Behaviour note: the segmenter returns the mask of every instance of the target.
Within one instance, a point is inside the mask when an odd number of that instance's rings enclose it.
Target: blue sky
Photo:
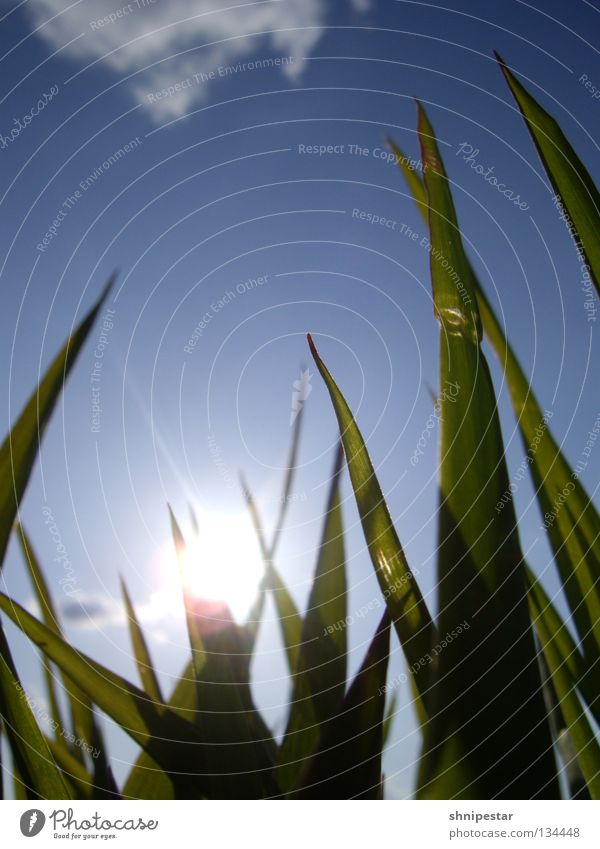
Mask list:
[[[171,2],[137,3],[41,0],[2,6],[1,193],[4,225],[0,234],[3,290],[2,377],[6,431],[48,361],[115,267],[119,275],[103,340],[99,325],[83,354],[48,433],[22,512],[59,600],[61,572],[41,509],[51,507],[90,617],[71,614],[68,632],[74,644],[131,677],[135,676],[119,606],[118,575],[122,572],[141,608],[166,687],[186,659],[183,621],[160,607],[162,567],[157,553],[169,545],[168,500],[184,522],[189,501],[204,513],[243,514],[242,498],[232,482],[243,468],[267,521],[273,520],[289,435],[293,385],[310,359],[304,336],[309,329],[358,417],[411,565],[434,606],[436,451],[433,442],[415,467],[408,462],[433,410],[427,386],[437,387],[437,328],[432,315],[427,252],[419,245],[424,228],[395,166],[382,158],[386,134],[417,158],[414,96],[427,105],[452,182],[464,238],[543,407],[553,412],[552,429],[575,464],[599,415],[592,347],[595,323],[587,318],[576,257],[532,145],[491,54],[496,48],[558,120],[597,181],[600,167],[594,134],[600,103],[580,78],[600,87],[598,52],[589,41],[600,13],[591,2],[455,2],[451,3],[294,0],[252,3]],[[278,563],[300,605],[306,600],[337,430],[325,388],[314,374],[306,404],[300,468]],[[276,726],[289,688],[271,609],[255,666],[257,699]],[[378,595],[347,480],[343,480],[351,612]],[[418,739],[405,691],[387,759],[388,795],[410,795]],[[554,588],[553,569],[528,480],[517,491],[523,546]],[[524,457],[499,371],[489,355],[499,394],[510,475]],[[12,629],[16,660],[31,691],[41,692],[37,657]],[[32,595],[13,546],[3,575],[10,595],[26,602]],[[376,612],[352,625],[350,667],[356,669],[376,625]],[[461,145],[519,196],[528,209],[520,209],[480,176],[459,152]],[[116,773],[122,775],[134,749],[117,731],[111,732]],[[596,449],[582,478],[590,492],[597,486],[600,452]],[[96,396],[91,393],[98,341],[104,346]],[[403,669],[398,644],[394,643],[391,676]],[[102,408],[94,419],[93,396]]]

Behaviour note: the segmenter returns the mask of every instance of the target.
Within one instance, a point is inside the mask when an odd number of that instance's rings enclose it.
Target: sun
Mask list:
[[[236,622],[240,623],[245,620],[257,595],[259,585],[264,573],[264,566],[255,532],[247,513],[224,513],[197,511],[198,523],[198,535],[190,529],[185,532],[186,548],[179,563],[172,540],[161,548],[160,568],[167,585],[163,584],[165,591],[165,604],[171,607],[173,591],[178,598],[178,607],[181,603],[181,580],[190,596],[205,601],[226,602]]]

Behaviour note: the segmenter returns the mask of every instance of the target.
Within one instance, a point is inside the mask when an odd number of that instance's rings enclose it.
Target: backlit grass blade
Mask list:
[[[63,671],[62,678],[70,707],[72,731],[75,737],[85,741],[92,749],[99,748],[104,751],[105,747],[98,724],[93,712],[93,707],[87,695]],[[17,535],[26,565],[31,579],[34,592],[39,605],[43,621],[58,637],[63,637],[56,609],[48,585],[32,544],[22,525],[17,523]],[[83,759],[81,747],[72,747],[72,753],[79,761]],[[45,659],[45,664],[51,676],[50,666]],[[66,727],[61,723],[61,728]]]
[[[169,511],[172,533],[180,570],[181,582],[186,621],[194,671],[197,681],[201,680],[202,671],[205,661],[205,653],[200,629],[201,621],[194,611],[195,600],[188,587],[186,580],[185,569],[186,545],[185,540],[173,512],[169,506]],[[207,568],[206,564],[202,565]]]
[[[29,541],[22,526],[17,522],[17,533],[21,548],[32,582],[35,594],[41,609],[47,607],[43,600],[49,597],[48,589],[41,574],[38,561],[34,554]],[[66,728],[61,712],[55,684],[55,672],[48,660],[42,654],[42,663],[50,712],[54,727],[55,735],[59,735],[61,730]]]
[[[586,715],[577,693],[577,683],[571,676],[568,661],[564,659],[558,642],[548,628],[545,620],[537,606],[535,596],[531,595],[534,620],[560,704],[560,708],[576,751],[578,763],[583,774],[592,799],[600,799],[600,747]]]
[[[160,705],[163,701],[161,690],[142,629],[139,622],[124,580],[121,577],[121,589],[126,609],[132,646],[142,685],[145,691],[152,700]]]
[[[561,662],[565,664],[568,670],[570,678],[576,683],[596,720],[600,724],[600,699],[597,693],[598,688],[596,682],[599,672],[599,666],[589,667],[581,653],[567,626],[563,620],[541,584],[528,566],[526,570],[530,611],[533,619],[543,627],[546,633],[552,634],[554,650],[560,654]]]
[[[579,478],[580,471],[571,468],[561,452],[550,430],[551,412],[542,410],[498,321],[480,285],[477,294],[486,334],[505,370],[509,392],[518,422],[525,451],[526,461],[534,482],[541,511],[567,600],[589,663],[600,661],[600,518]],[[504,499],[499,500],[498,509],[504,511],[503,501],[508,497],[504,494]]]
[[[529,130],[555,193],[553,203],[569,228],[582,259],[582,274],[587,274],[587,279],[582,278],[580,288],[591,287],[591,281],[596,286],[596,294],[600,296],[600,193],[586,168],[579,158],[556,121],[531,95],[508,68],[496,52],[497,60]]]
[[[27,700],[27,696],[18,679],[3,632],[0,629],[0,713],[3,718],[6,735],[10,745],[15,765],[29,798],[54,799],[70,799],[71,795],[60,771],[56,765]]]
[[[427,193],[422,179],[415,169],[410,167],[411,158],[409,157],[401,150],[393,139],[389,138],[385,140],[389,149],[395,155],[396,163],[403,174],[405,178],[413,198],[421,215],[426,223],[428,222],[428,208]]]
[[[302,775],[295,795],[299,798],[328,799],[378,799],[382,794],[381,756],[383,745],[383,730],[385,703],[385,685],[389,657],[390,613],[386,610],[361,667],[350,687],[337,715],[327,724],[318,748]]]
[[[3,563],[9,537],[18,507],[27,485],[43,434],[70,371],[112,286],[114,277],[110,278],[100,297],[51,364],[0,448],[0,570]]]
[[[290,501],[291,492],[296,470],[304,408],[301,407],[292,425],[292,431],[279,509],[271,542],[268,543],[256,504],[242,475],[240,475],[241,488],[246,499],[259,544],[265,568],[265,575],[260,585],[255,602],[249,614],[246,627],[249,637],[249,649],[253,650],[264,607],[267,591],[272,590],[279,616],[290,672],[294,669],[295,655],[301,624],[295,605],[281,577],[274,566],[274,560],[283,529]]]
[[[473,277],[463,247],[452,198],[432,127],[422,107],[418,107],[418,130],[429,207],[430,261],[435,314],[440,326],[440,387],[455,387],[456,392],[442,391],[440,417],[441,442],[438,565],[439,610],[438,627],[441,642],[434,648],[436,677],[419,778],[420,798],[558,798],[559,791],[527,602],[522,557],[512,503],[498,514],[494,508],[509,485],[494,389],[488,367],[480,347],[482,333]]]
[[[196,726],[204,745],[204,754],[212,779],[213,792],[217,798],[262,798],[275,795],[278,789],[272,774],[276,747],[271,735],[253,703],[248,678],[249,661],[244,631],[235,624],[225,603],[213,602],[194,596],[186,584],[186,570],[192,568],[206,569],[212,567],[210,563],[187,564],[185,540],[171,512],[171,522],[181,570],[185,609],[192,654],[192,662],[197,691],[197,713]]]
[[[383,749],[387,744],[390,737],[392,728],[396,714],[399,694],[397,687],[393,691],[387,708],[385,712],[385,716],[383,726]]]
[[[487,297],[472,267],[469,263],[484,331],[503,368],[525,451],[525,459],[535,484],[539,503],[570,609],[590,665],[596,665],[600,659],[600,517],[580,480],[581,470],[571,468],[561,452],[551,433],[550,424],[552,413],[541,408]],[[421,180],[406,165],[410,160],[393,144],[399,166],[407,179],[420,213],[424,210],[422,201],[425,188]],[[508,489],[501,497],[495,509],[500,512],[513,497]],[[600,682],[597,675],[587,683],[600,696]],[[587,444],[584,453],[592,450]]]
[[[275,524],[275,528],[269,548],[269,559],[273,559],[277,550],[285,522],[290,502],[290,496],[295,475],[304,415],[304,408],[302,405],[299,410],[292,425],[292,431],[288,456],[286,464],[286,471],[284,479],[281,498],[278,515]]]
[[[416,683],[421,696],[425,697],[428,689],[429,666],[421,663],[432,645],[434,630],[433,622],[414,576],[408,565],[386,504],[364,441],[346,401],[320,356],[310,334],[308,339],[312,354],[329,392],[338,421],[344,451],[368,549],[379,582],[408,663],[414,673]]]
[[[321,730],[337,711],[345,694],[347,641],[346,634],[346,580],[344,535],[340,495],[340,478],[343,460],[341,443],[336,455],[318,558],[306,612],[303,621],[296,668],[294,672],[291,705],[285,735],[280,748],[277,777],[280,789],[286,793],[293,788],[306,760],[317,746]]]
[[[568,724],[564,717],[554,683],[540,642],[539,635],[537,635],[536,647],[538,652],[538,660],[542,681],[544,697],[553,738],[562,763],[568,786],[569,798],[589,799],[590,797],[586,782],[578,762],[576,752],[571,735],[568,729]],[[535,630],[535,612],[530,601],[530,609]]]
[[[284,581],[273,562],[273,548],[267,544],[263,527],[256,503],[245,480],[241,477],[241,484],[259,544],[264,565],[265,573],[260,590],[260,598],[264,600],[264,591],[271,591],[278,615],[280,628],[290,672],[292,675],[296,667],[298,648],[301,640],[302,618],[297,609],[294,601]],[[258,616],[256,604],[249,621],[256,621]],[[263,601],[259,601],[260,609]]]
[[[69,675],[94,703],[110,717],[165,770],[173,773],[181,788],[195,794],[202,788],[208,789],[209,779],[202,776],[206,773],[201,742],[193,725],[183,720],[170,710],[162,709],[150,700],[147,695],[129,682],[75,649],[7,596],[0,594],[0,609],[58,666]]]

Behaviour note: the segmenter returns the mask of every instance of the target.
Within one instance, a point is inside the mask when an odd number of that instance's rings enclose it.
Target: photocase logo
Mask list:
[[[31,809],[22,814],[20,821],[20,828],[23,835],[27,837],[33,837],[39,834],[45,825],[46,818],[43,812],[38,809]]]
[[[305,402],[311,393],[313,388],[310,382],[312,378],[308,368],[300,372],[300,378],[293,382],[293,389],[291,405],[290,422],[291,427],[301,411]]]

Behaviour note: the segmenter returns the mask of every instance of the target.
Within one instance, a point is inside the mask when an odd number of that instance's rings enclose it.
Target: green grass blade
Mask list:
[[[55,358],[27,403],[0,449],[0,570],[2,566],[13,523],[30,476],[43,434],[68,375],[76,360],[78,355],[109,292],[114,278],[111,278],[96,303]]]
[[[193,725],[183,720],[172,712],[153,703],[145,693],[115,673],[73,648],[14,601],[0,593],[0,609],[58,666],[69,675],[94,703],[110,717],[165,770],[172,773],[180,783],[194,791],[208,787],[208,779],[202,779],[205,772],[201,741]]]
[[[121,578],[121,589],[126,609],[128,620],[131,641],[138,670],[143,688],[150,698],[155,702],[160,704],[164,702],[160,687],[145,638],[124,580]]]
[[[598,666],[588,666],[585,658],[581,653],[570,632],[542,585],[528,566],[526,568],[531,617],[541,623],[547,633],[552,634],[555,650],[559,652],[563,663],[567,666],[571,679],[576,683],[596,720],[600,724],[600,701],[597,682],[598,672]]]
[[[524,447],[527,463],[535,485],[541,512],[548,517],[547,530],[566,597],[590,666],[596,665],[600,659],[600,518],[579,478],[579,472],[570,467],[553,437],[549,425],[551,414],[543,412],[485,293],[481,284],[469,263],[484,331],[503,368]],[[406,167],[408,159],[394,143],[393,148],[404,176],[411,179],[410,186],[419,211],[423,213],[422,199],[425,188],[420,178]],[[596,696],[600,695],[600,681],[597,676],[588,682]],[[507,489],[496,507],[498,511],[505,510],[505,499],[513,498]],[[559,502],[566,491],[566,503]],[[415,179],[422,189],[414,189]]]
[[[51,604],[48,588],[45,582],[38,562],[24,529],[21,524],[17,522],[17,534],[24,559],[27,565],[36,598],[41,609],[50,612]],[[56,736],[61,730],[66,728],[62,715],[56,690],[54,669],[42,654],[42,664],[51,716]]]
[[[582,270],[587,266],[590,277],[596,288],[596,293],[600,296],[600,194],[589,173],[569,142],[555,119],[543,109],[511,72],[499,55],[495,54],[501,69],[528,128],[555,193],[554,203],[568,225],[584,260]]]
[[[71,791],[71,797],[79,799],[93,799],[93,778],[82,764],[73,754],[63,741],[49,738],[46,738],[47,745],[57,765],[60,769],[67,784]]]
[[[320,745],[303,773],[295,795],[299,798],[334,799],[380,798],[382,785],[381,762],[385,701],[385,685],[389,657],[390,615],[387,609],[361,667],[349,689],[338,713],[328,725],[323,734]]]
[[[74,737],[83,741],[93,750],[100,750],[103,756],[96,761],[96,767],[101,768],[105,758],[106,747],[90,699],[73,681],[64,670],[62,676],[64,689],[68,699],[71,715],[71,727]],[[45,625],[58,636],[62,638],[63,634],[57,613],[45,576],[28,535],[22,525],[17,523],[17,534],[22,552]],[[72,754],[83,762],[83,753],[80,747],[72,746]],[[45,660],[45,667],[50,671],[49,661]],[[52,676],[52,686],[54,689],[54,680]],[[65,728],[61,720],[60,727]]]
[[[310,335],[308,339],[314,359],[328,389],[338,421],[342,441],[352,484],[364,533],[372,563],[409,665],[414,672],[417,688],[422,696],[427,695],[429,668],[421,662],[431,647],[434,630],[433,623],[417,583],[408,565],[386,504],[364,441],[346,401],[320,356]]]
[[[56,765],[43,735],[38,726],[32,711],[27,701],[27,697],[18,679],[3,631],[0,629],[0,713],[4,721],[5,732],[12,751],[15,770],[26,789],[28,797],[47,799],[70,799],[71,795],[60,771]]]
[[[383,748],[385,748],[390,738],[392,728],[396,714],[398,701],[399,697],[399,693],[397,689],[394,689],[390,698],[388,706],[385,712],[383,727],[383,738],[382,742]]]
[[[22,782],[18,765],[13,764],[13,786],[14,798],[15,800],[24,801],[28,799],[28,791],[24,783]]]
[[[537,605],[535,595],[531,595],[535,623],[557,694],[562,714],[566,722],[566,726],[577,753],[577,759],[592,799],[600,799],[600,747],[582,706],[577,691],[577,682],[571,677],[568,659],[563,656],[559,641],[548,629],[546,621]]]
[[[407,157],[394,140],[388,137],[386,140],[387,145],[390,150],[396,157],[396,163],[403,174],[413,198],[422,217],[426,224],[428,221],[428,208],[427,193],[422,179],[415,169],[410,167],[410,157]]]
[[[518,422],[529,468],[534,484],[564,590],[586,654],[590,663],[600,660],[600,518],[580,481],[578,472],[570,467],[550,432],[549,423],[551,415],[542,410],[498,321],[481,287],[478,286],[478,299],[486,334],[505,370],[511,400]]]
[[[285,735],[280,748],[277,777],[280,789],[286,793],[293,788],[306,760],[317,746],[321,730],[332,718],[339,708],[345,694],[347,641],[346,634],[346,580],[344,534],[340,495],[340,478],[343,460],[341,444],[336,455],[325,517],[325,521],[314,578],[303,623],[293,682],[291,706]]]
[[[488,367],[480,346],[482,332],[473,277],[463,247],[451,194],[431,124],[419,104],[418,128],[429,208],[430,261],[435,313],[440,325],[441,444],[438,567],[440,649],[434,648],[436,679],[419,780],[419,795],[423,798],[558,798],[558,784],[527,602],[521,553],[513,504],[498,514],[494,508],[509,485],[494,389]]]

